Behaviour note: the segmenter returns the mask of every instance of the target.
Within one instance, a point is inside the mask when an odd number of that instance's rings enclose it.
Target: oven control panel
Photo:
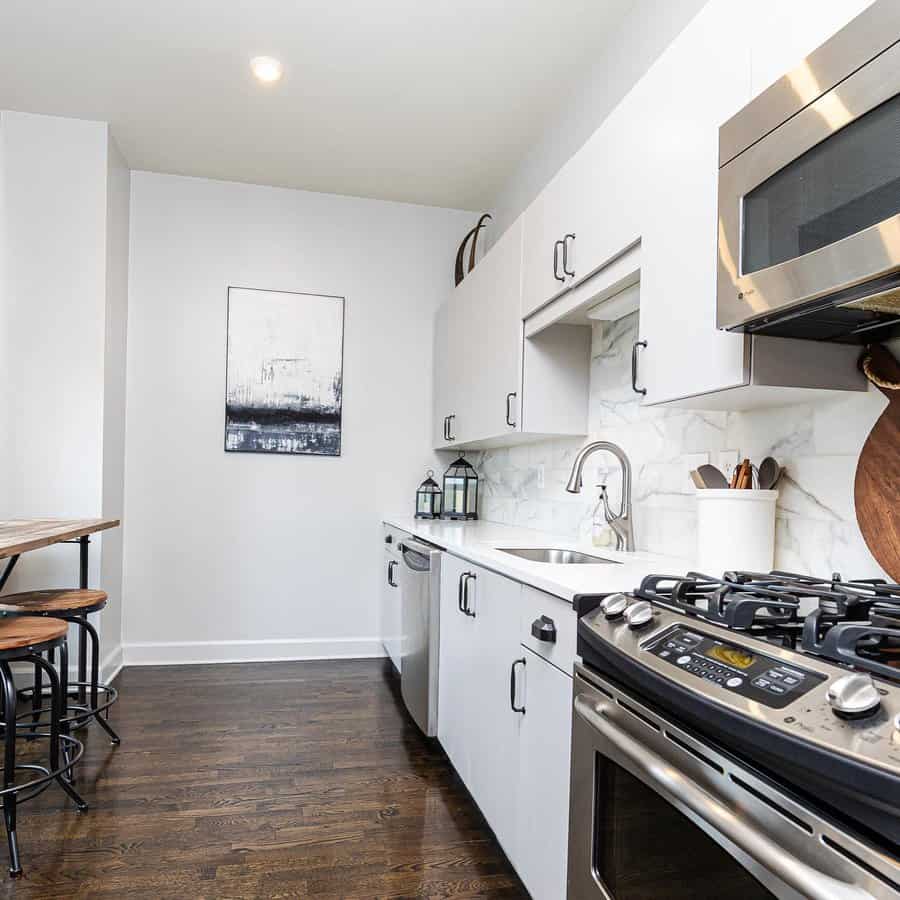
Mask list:
[[[665,632],[644,649],[690,676],[712,682],[729,691],[773,708],[783,708],[805,694],[826,679],[824,675],[789,665],[744,646],[715,638],[678,624]]]

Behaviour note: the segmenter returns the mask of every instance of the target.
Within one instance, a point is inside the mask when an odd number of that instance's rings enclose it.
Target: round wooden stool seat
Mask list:
[[[50,589],[24,592],[0,596],[0,613],[11,615],[65,613],[69,612],[74,613],[103,606],[108,598],[106,592],[100,590],[80,589]]]
[[[62,620],[48,617],[39,617],[17,616],[18,617],[0,619],[0,653],[46,643],[66,636],[68,629],[68,623]]]

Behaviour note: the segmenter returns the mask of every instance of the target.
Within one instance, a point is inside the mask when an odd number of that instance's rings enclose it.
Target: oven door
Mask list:
[[[568,900],[703,900],[776,898],[830,900],[896,897],[898,872],[886,858],[839,831],[769,783],[579,665],[575,668],[568,885]]]
[[[719,175],[719,210],[717,326],[724,328],[743,326],[782,321],[817,304],[809,302],[836,295],[838,305],[821,327],[835,332],[797,336],[832,337],[871,325],[866,316],[888,318],[900,312],[900,300],[893,277],[900,267],[900,45],[899,41],[721,167]],[[788,75],[799,98],[817,96],[816,73],[806,66]]]

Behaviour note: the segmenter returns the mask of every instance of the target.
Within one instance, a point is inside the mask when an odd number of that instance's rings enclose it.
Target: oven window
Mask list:
[[[624,769],[597,754],[595,821],[598,829],[594,855],[595,870],[614,900],[711,900],[775,898],[771,893],[689,819]]]
[[[853,121],[773,175],[743,198],[742,274],[747,274],[793,259],[824,247],[900,213],[900,99],[899,95]],[[835,108],[833,115],[846,114]]]

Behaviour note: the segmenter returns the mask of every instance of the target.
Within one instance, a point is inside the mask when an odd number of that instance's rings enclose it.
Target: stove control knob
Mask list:
[[[600,605],[600,609],[603,615],[608,619],[614,618],[622,615],[628,604],[628,597],[622,593],[616,593],[608,596],[601,601]]]
[[[627,607],[624,613],[624,618],[630,628],[638,628],[647,624],[652,620],[652,608],[649,602],[645,601],[639,601]]]
[[[835,681],[829,688],[827,694],[828,701],[834,713],[840,717],[849,719],[865,717],[877,711],[880,706],[880,696],[870,675],[866,674],[848,674]]]

